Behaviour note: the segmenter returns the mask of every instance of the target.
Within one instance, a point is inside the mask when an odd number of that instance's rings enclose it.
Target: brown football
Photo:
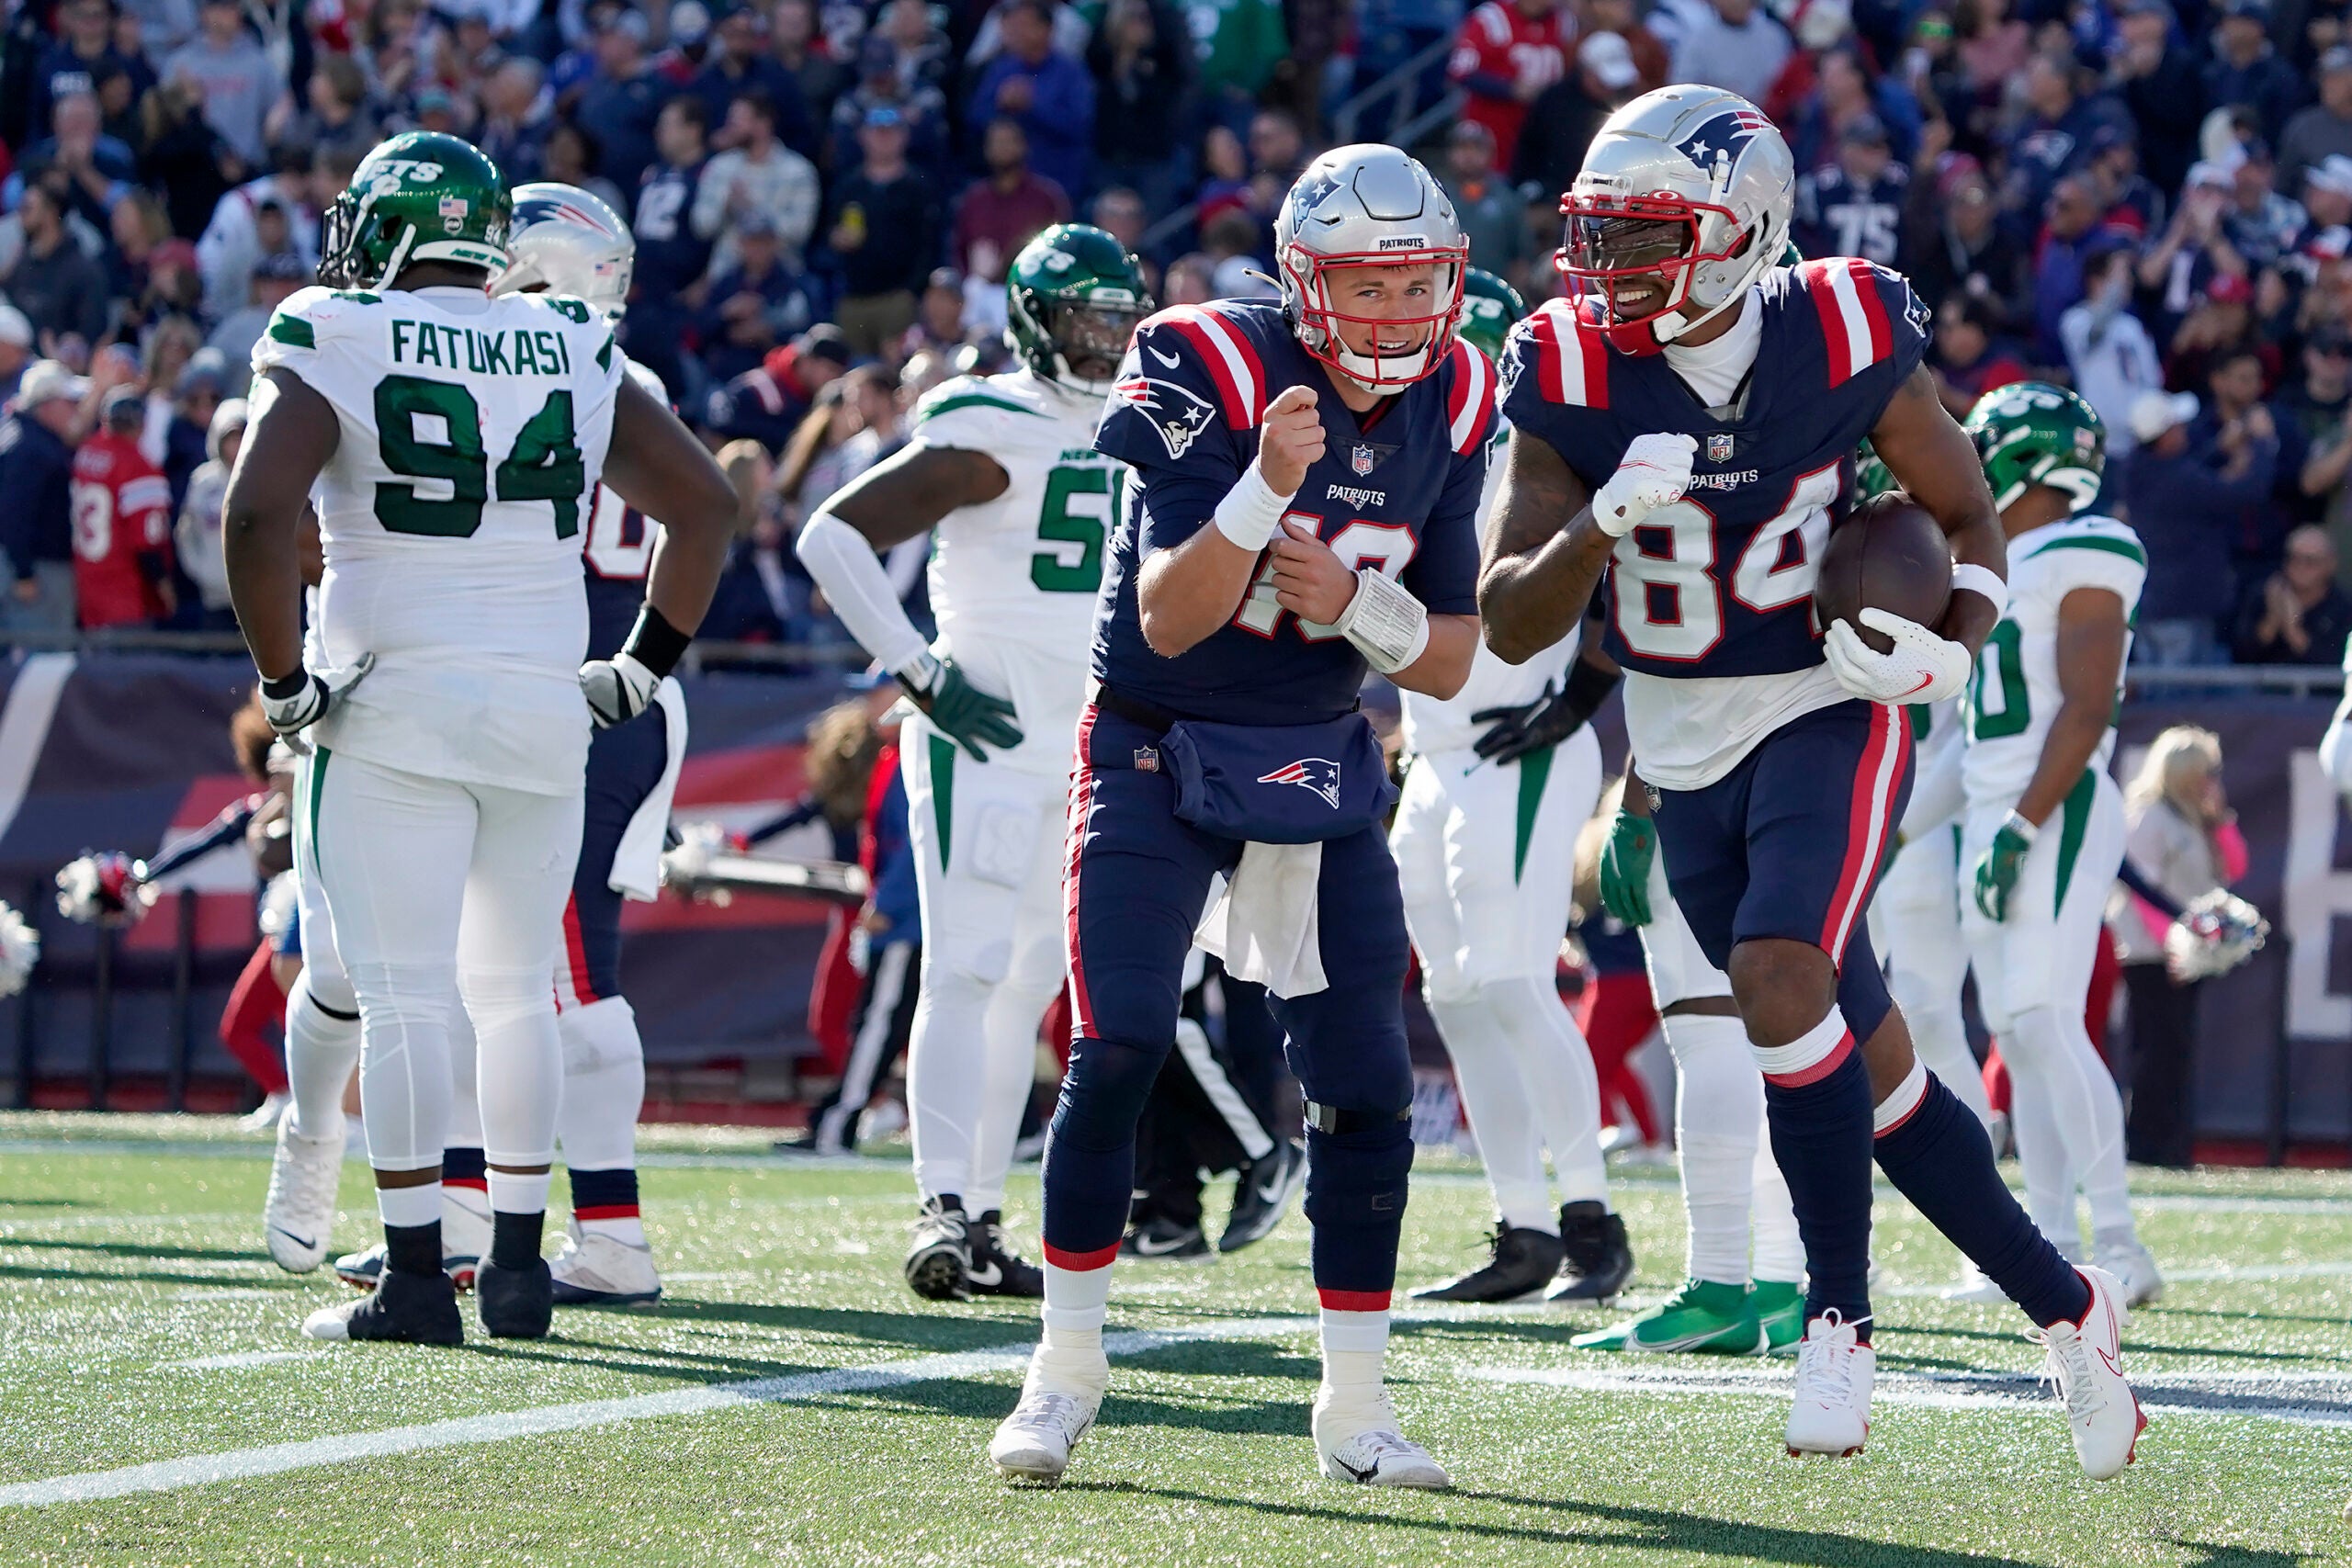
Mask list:
[[[1822,558],[1814,594],[1816,615],[1824,630],[1836,619],[1851,621],[1866,644],[1881,652],[1892,650],[1892,638],[1859,621],[1860,609],[1877,607],[1931,628],[1940,622],[1950,599],[1953,562],[1945,535],[1931,515],[1901,491],[1891,491],[1859,504],[1831,532]]]

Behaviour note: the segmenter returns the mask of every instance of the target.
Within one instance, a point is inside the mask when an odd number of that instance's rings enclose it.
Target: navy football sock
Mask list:
[[[1308,1159],[1304,1209],[1312,1225],[1310,1250],[1313,1278],[1324,1307],[1348,1311],[1384,1311],[1389,1306],[1414,1147],[1407,1122],[1389,1122],[1376,1126],[1329,1134],[1311,1129],[1307,1135]]]
[[[2088,1287],[2075,1269],[2036,1227],[1999,1177],[1987,1136],[1974,1114],[1935,1077],[1914,1072],[1926,1082],[1916,1107],[1879,1132],[1874,1141],[1877,1162],[1895,1188],[1950,1241],[2041,1326],[2079,1320],[2088,1303]],[[1889,1101],[1916,1090],[1911,1079]]]
[[[1806,1084],[1789,1084],[1766,1076],[1765,1097],[1772,1151],[1787,1184],[1807,1259],[1809,1283],[1805,1314],[1808,1322],[1835,1307],[1867,1343],[1871,1337],[1868,1280],[1872,1182],[1871,1168],[1871,1094],[1867,1068],[1849,1038],[1830,1071]]]
[[[1064,1258],[1090,1257],[1117,1246],[1125,1229],[1134,1185],[1136,1127],[1168,1048],[1155,1053],[1125,1043],[1080,1036],[1076,1042],[1051,1125],[1043,1172],[1043,1237],[1047,1256],[1067,1268]]]

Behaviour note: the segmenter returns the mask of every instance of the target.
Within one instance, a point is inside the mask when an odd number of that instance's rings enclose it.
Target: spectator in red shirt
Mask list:
[[[170,489],[161,470],[141,451],[138,438],[145,419],[144,395],[128,384],[107,395],[99,426],[75,453],[71,494],[79,625],[85,629],[120,626],[151,626],[171,615],[175,607],[172,579]]]
[[[1001,285],[1011,258],[1038,231],[1070,218],[1069,199],[1061,186],[1030,169],[1028,138],[1017,120],[1001,117],[989,123],[982,152],[989,174],[967,188],[957,201],[953,229],[954,260],[970,280],[985,285]]]
[[[1509,167],[1532,101],[1567,74],[1576,32],[1573,19],[1559,9],[1555,0],[1487,0],[1469,14],[1457,36],[1447,74],[1469,96],[1464,117],[1485,126],[1494,137],[1498,166]]]

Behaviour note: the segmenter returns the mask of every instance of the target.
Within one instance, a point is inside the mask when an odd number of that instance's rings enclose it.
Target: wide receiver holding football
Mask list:
[[[1563,204],[1568,233],[1556,265],[1581,287],[1516,329],[1501,373],[1510,434],[1500,493],[1487,523],[1479,597],[1487,641],[1508,660],[1528,659],[1566,635],[1607,579],[1610,652],[1624,669],[1627,728],[1653,806],[1671,892],[1708,959],[1726,973],[1765,1082],[1773,1149],[1790,1187],[1809,1262],[1808,1320],[1786,1443],[1793,1453],[1850,1454],[1866,1440],[1872,1369],[1868,1285],[1871,1162],[2035,1321],[2065,1404],[2079,1460],[2094,1478],[2121,1471],[2143,1420],[2116,1359],[2123,1300],[2112,1276],[2067,1264],[2003,1186],[1978,1119],[1917,1062],[1862,927],[1872,884],[1909,789],[1908,730],[1895,705],[1956,696],[2007,599],[2002,530],[1970,442],[1942,409],[1921,362],[1928,315],[1900,276],[1867,262],[1838,258],[1781,266],[1794,186],[1787,143],[1753,104],[1711,87],[1676,86],[1641,96],[1609,117]],[[1849,622],[1814,631],[1812,589],[1855,446],[1865,435],[1915,501],[1939,523],[1958,558],[1948,612],[1933,628],[1868,607],[1860,617],[1888,647],[1875,650]]]
[[[1079,720],[1065,877],[1074,1043],[1044,1166],[1045,1328],[1017,1404],[989,1447],[1006,1477],[1054,1482],[1093,1421],[1110,1374],[1102,1342],[1112,1267],[1128,1213],[1137,1116],[1174,1038],[1184,962],[1196,932],[1243,978],[1266,983],[1306,1099],[1312,1271],[1320,1300],[1324,1367],[1311,1426],[1324,1474],[1361,1483],[1430,1487],[1450,1483],[1436,1461],[1401,1435],[1382,1371],[1408,1169],[1411,1077],[1400,1000],[1408,952],[1396,873],[1381,826],[1392,792],[1377,738],[1356,705],[1367,670],[1442,699],[1462,687],[1475,650],[1476,520],[1495,384],[1486,355],[1456,339],[1467,245],[1450,202],[1420,165],[1395,148],[1358,144],[1319,156],[1291,188],[1275,227],[1282,300],[1176,307],[1144,322],[1122,367],[1095,447],[1132,467],[1098,608],[1088,705]],[[1223,871],[1230,890],[1204,922],[1213,879]]]

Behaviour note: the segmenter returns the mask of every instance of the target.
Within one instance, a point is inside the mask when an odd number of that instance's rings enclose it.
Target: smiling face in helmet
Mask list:
[[[1428,343],[1434,329],[1430,317],[1442,308],[1442,299],[1451,297],[1451,288],[1442,288],[1441,267],[1427,262],[1390,265],[1372,265],[1333,267],[1326,273],[1326,286],[1334,309],[1333,328],[1345,349],[1361,355],[1388,357],[1415,354]]]

